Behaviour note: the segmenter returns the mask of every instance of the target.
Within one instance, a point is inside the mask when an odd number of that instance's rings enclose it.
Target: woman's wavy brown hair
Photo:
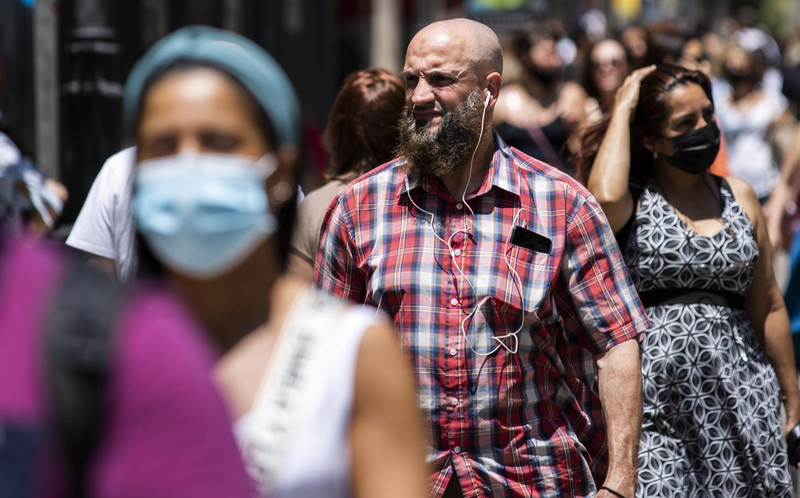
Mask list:
[[[323,142],[329,155],[329,164],[326,173],[327,179],[346,178],[359,175],[392,159],[395,146],[399,135],[398,122],[401,117],[405,103],[405,87],[401,78],[393,72],[376,68],[371,68],[356,72],[347,77],[333,104],[323,138]]]
[[[678,85],[697,84],[702,88],[710,100],[712,99],[711,82],[705,74],[676,65],[664,64],[658,66],[656,70],[642,80],[639,98],[631,125],[630,148],[631,165],[630,176],[642,180],[652,175],[654,161],[652,153],[644,147],[644,138],[656,138],[661,136],[661,128],[669,110],[666,103],[668,93]],[[611,117],[609,112],[602,120],[588,128],[582,136],[580,150],[576,158],[576,167],[578,179],[585,183],[587,180],[598,151],[607,131]]]

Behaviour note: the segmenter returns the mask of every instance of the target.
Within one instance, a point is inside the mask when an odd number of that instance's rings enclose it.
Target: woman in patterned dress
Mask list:
[[[773,275],[771,250],[760,205],[752,189],[740,179],[716,177],[707,172],[720,146],[709,79],[701,73],[676,66],[646,67],[631,74],[617,93],[613,114],[585,134],[579,165],[588,186],[601,203],[624,252],[631,275],[653,324],[642,339],[643,396],[644,417],[640,443],[638,497],[790,497],[792,490],[784,436],[800,419],[800,400],[786,309]],[[782,399],[789,417],[782,427],[778,408]]]

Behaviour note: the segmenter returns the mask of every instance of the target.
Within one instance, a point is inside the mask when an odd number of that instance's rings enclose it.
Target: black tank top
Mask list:
[[[534,158],[547,163],[571,175],[573,170],[564,154],[563,150],[570,135],[570,130],[560,116],[546,125],[539,128],[542,135],[550,146],[550,150],[544,150],[535,136],[535,130],[519,127],[503,122],[496,127],[497,132],[507,144]]]

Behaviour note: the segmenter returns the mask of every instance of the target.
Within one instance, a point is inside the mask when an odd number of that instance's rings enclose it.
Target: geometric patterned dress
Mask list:
[[[637,497],[679,498],[694,497],[792,497],[792,488],[780,414],[780,392],[775,373],[768,361],[744,310],[701,300],[697,303],[652,305],[645,308],[653,326],[645,332],[641,348],[644,414],[638,459],[639,473]],[[745,296],[753,281],[755,265],[759,255],[751,223],[723,179],[716,178],[722,200],[723,229],[712,237],[704,237],[689,229],[660,194],[649,186],[631,185],[641,192],[641,205],[631,222],[623,250],[631,277],[640,294],[699,289]]]

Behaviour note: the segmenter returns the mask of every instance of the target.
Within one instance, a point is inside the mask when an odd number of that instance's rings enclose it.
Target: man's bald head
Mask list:
[[[409,50],[417,43],[438,43],[452,45],[455,54],[468,59],[476,73],[482,76],[492,72],[502,73],[503,65],[503,54],[500,42],[495,32],[486,25],[472,20],[459,18],[435,22],[428,25],[420,30],[414,37],[409,45]]]
[[[483,135],[491,143],[491,133],[482,133],[482,126],[487,123],[491,126],[493,110],[502,84],[502,50],[496,34],[486,26],[477,22],[464,19],[455,19],[431,24],[422,29],[414,36],[407,49],[403,73],[406,81],[406,103],[413,127],[432,136],[437,134],[454,132],[461,124],[470,136],[459,142],[464,150],[463,143],[475,142]],[[471,128],[478,129],[471,137]],[[452,157],[447,162],[457,155],[447,153]]]

